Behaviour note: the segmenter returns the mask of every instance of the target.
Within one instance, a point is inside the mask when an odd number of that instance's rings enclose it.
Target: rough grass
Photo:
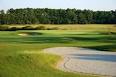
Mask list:
[[[26,24],[28,25],[2,25],[4,26],[8,26],[9,28],[14,27],[20,28],[28,26],[35,28],[36,27],[44,27],[46,29],[56,29],[57,28],[59,30],[79,30],[77,31],[83,30],[81,31],[85,30],[83,31],[89,31],[87,30],[92,31],[104,31],[108,32],[111,31],[116,32],[116,24],[75,24],[71,25],[73,24],[67,24],[57,25],[51,24],[53,25],[49,24],[44,25],[46,24],[40,24],[38,25],[39,24],[35,25],[37,24],[33,25]]]
[[[60,71],[52,67],[54,63],[59,60],[59,57],[57,56],[45,54],[41,54],[31,53],[32,54],[24,53],[24,54],[22,53],[20,54],[14,55],[4,56],[0,56],[0,77],[93,77],[93,76],[81,74],[77,74],[65,72]]]

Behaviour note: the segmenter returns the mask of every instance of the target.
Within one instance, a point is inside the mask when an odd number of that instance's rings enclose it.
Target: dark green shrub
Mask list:
[[[38,30],[46,30],[45,26],[39,26],[35,28]]]
[[[21,28],[23,29],[21,30],[35,30],[35,28],[31,26],[26,26]]]
[[[8,30],[8,26],[0,26],[0,31],[7,31]]]
[[[12,27],[7,29],[10,31],[14,31],[18,30],[17,27]]]

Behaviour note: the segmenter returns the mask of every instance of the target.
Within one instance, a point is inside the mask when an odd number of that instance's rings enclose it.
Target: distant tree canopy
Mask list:
[[[113,11],[99,11],[85,10],[69,9],[50,9],[46,8],[42,9],[38,8],[37,9],[29,8],[20,9],[16,9],[10,8],[12,9],[7,10],[7,12],[4,12],[4,10],[0,10],[0,24],[116,24],[116,9],[115,11],[111,10]]]

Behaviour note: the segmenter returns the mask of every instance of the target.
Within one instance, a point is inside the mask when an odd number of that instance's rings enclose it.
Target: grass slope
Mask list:
[[[21,54],[6,56],[0,56],[0,77],[92,77],[94,76],[87,75],[77,74],[65,72],[60,71],[53,68],[52,66],[55,62],[59,60],[59,57],[57,56],[45,54],[31,54],[33,53],[29,54],[27,53],[25,54]]]

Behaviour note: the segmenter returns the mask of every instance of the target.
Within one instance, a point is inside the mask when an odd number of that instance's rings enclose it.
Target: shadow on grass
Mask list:
[[[104,42],[109,43],[116,43],[116,37],[77,37],[79,36],[75,37],[77,36],[73,37],[62,37],[64,36],[61,37],[57,36],[59,37],[55,36],[46,36],[48,37],[42,36],[43,37],[39,36],[31,36],[27,37],[6,37],[8,38],[4,37],[2,37],[1,36],[0,41],[9,42],[13,42],[28,43],[67,43],[71,42],[69,43],[74,42],[79,42],[77,41],[81,42],[81,41],[86,43],[87,42],[101,42],[102,44],[102,42],[106,43]],[[33,34],[32,32],[31,34]]]
[[[37,32],[21,32],[18,34],[25,34],[33,36],[34,35],[43,35],[43,33]]]
[[[73,44],[71,46],[75,43],[74,47],[75,45],[79,46],[78,43],[78,42],[82,43],[80,42],[86,42],[84,43],[89,42],[93,42],[94,45],[94,42],[103,43],[112,43],[112,45],[103,45],[101,46],[100,44],[100,47],[98,43],[97,46],[88,46],[88,47],[86,46],[90,44],[89,43],[84,45],[83,46],[87,48],[100,50],[105,51],[115,51],[116,53],[116,37],[77,37],[79,36],[75,37],[77,36],[73,37],[61,37],[57,36],[59,37],[55,36],[42,37],[44,36],[40,37],[42,36],[33,36],[29,37],[0,37],[0,42],[4,42],[2,43],[6,42],[13,43],[11,42],[15,43],[19,43],[30,44],[47,44],[45,43],[49,44],[50,43],[55,43],[53,44],[58,43],[65,44],[63,43],[68,44],[68,43]]]
[[[108,45],[96,46],[90,46],[85,48],[87,48],[99,50],[103,51],[107,51],[116,52],[116,44],[111,44],[113,45]]]
[[[8,38],[0,38],[0,42],[9,42],[22,43],[33,43],[31,44],[35,43],[39,43],[37,44],[42,43],[67,43],[71,41],[71,39],[64,37],[24,37],[14,38],[10,37]]]
[[[88,33],[82,33],[78,34],[80,33],[74,34],[64,34],[67,35],[107,35],[105,36],[110,35],[111,35],[115,36],[116,34],[116,32],[92,32],[94,33],[90,32]]]
[[[106,42],[104,41],[109,42],[116,42],[116,37],[96,37],[92,36],[94,37],[68,37],[68,38],[79,41],[97,41]]]
[[[51,36],[53,37],[26,37],[21,40],[24,40],[19,42],[26,43],[67,43],[71,42],[69,43],[74,42],[79,42],[77,41],[82,42],[80,41],[84,42],[82,41],[87,42],[104,42],[109,43],[107,42],[112,43],[116,43],[116,39],[115,41],[116,38],[112,37],[107,38],[105,37],[91,37],[93,38],[87,37],[57,37]]]

